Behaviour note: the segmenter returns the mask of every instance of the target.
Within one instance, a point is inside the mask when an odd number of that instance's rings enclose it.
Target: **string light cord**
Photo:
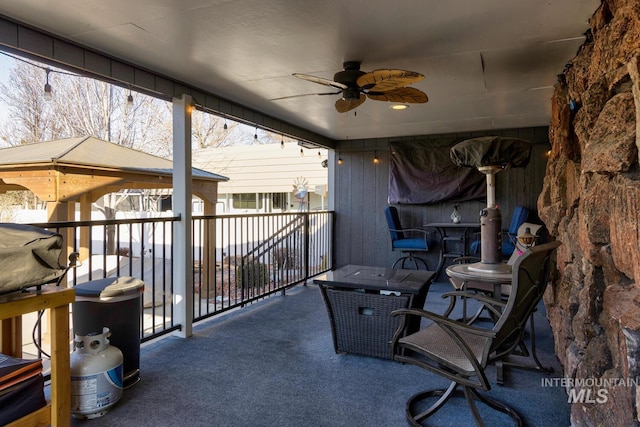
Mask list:
[[[29,61],[25,59],[8,53],[0,50],[0,54],[4,55],[11,58],[22,62],[32,66],[36,67],[45,71],[45,72],[63,74],[76,77],[86,77],[79,74],[72,73],[58,70],[47,66],[40,65],[36,63]]]

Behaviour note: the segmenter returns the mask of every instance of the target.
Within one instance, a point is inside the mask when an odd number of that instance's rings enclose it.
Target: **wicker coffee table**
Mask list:
[[[434,271],[414,270],[402,270],[368,266],[348,265],[319,276],[314,279],[314,283],[319,285],[329,316],[335,352],[341,354],[352,353],[381,358],[391,359],[389,342],[400,324],[401,318],[389,315],[392,311],[402,308],[422,308],[430,285],[435,275]],[[405,333],[418,331],[419,321],[407,325]]]

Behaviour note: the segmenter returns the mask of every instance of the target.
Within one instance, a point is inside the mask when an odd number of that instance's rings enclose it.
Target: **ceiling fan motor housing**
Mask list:
[[[342,99],[349,101],[352,101],[359,100],[361,93],[360,89],[356,88],[348,88],[343,90],[342,95]]]
[[[357,83],[357,79],[366,73],[360,70],[360,62],[344,62],[344,70],[338,72],[334,74],[334,81],[345,85],[348,88],[343,90],[342,98],[346,100],[357,100],[360,98],[361,90]]]

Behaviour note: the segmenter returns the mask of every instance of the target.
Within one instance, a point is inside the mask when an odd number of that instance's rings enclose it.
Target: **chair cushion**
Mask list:
[[[522,206],[516,206],[513,213],[508,231],[509,234],[515,236],[517,233],[519,228],[527,219],[529,215],[529,209]]]
[[[503,240],[502,245],[502,256],[507,258],[511,256],[515,249],[515,245],[510,241],[507,241]]]
[[[510,238],[515,238],[521,225],[526,221],[529,215],[529,209],[522,206],[516,206],[512,215],[507,235],[503,235],[502,242],[502,257],[508,258],[515,251],[515,245],[510,240]],[[471,241],[470,250],[472,254],[480,254],[481,246],[481,242],[479,238],[472,242]]]
[[[425,240],[420,237],[418,238],[409,238],[401,239],[393,241],[393,249],[408,250],[422,250],[424,251],[428,249]]]
[[[404,238],[404,234],[400,231],[402,228],[400,221],[398,212],[396,207],[392,206],[388,206],[385,210],[385,216],[390,232],[392,241]]]
[[[457,371],[463,371],[470,375],[474,373],[473,366],[459,346],[442,328],[435,324],[432,324],[419,331],[399,339],[400,343],[415,347],[437,361]],[[469,333],[462,331],[458,331],[461,338],[467,344],[478,361],[480,362],[482,357],[482,353],[487,342],[488,338]]]
[[[514,244],[510,241],[503,237],[502,244],[502,256],[508,258],[514,252],[515,248]],[[470,252],[474,254],[479,254],[481,247],[481,240],[476,240],[471,243],[470,248]]]

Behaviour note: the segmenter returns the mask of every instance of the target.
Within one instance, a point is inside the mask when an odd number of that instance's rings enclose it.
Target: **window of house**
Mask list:
[[[172,196],[162,196],[159,203],[160,207],[160,211],[168,211],[172,209]]]
[[[263,205],[262,197],[257,197],[256,193],[241,193],[239,194],[233,194],[233,198],[232,201],[234,209],[262,209]],[[259,205],[256,208],[256,203]]]
[[[281,209],[285,210],[287,207],[287,193],[272,193],[271,195],[272,207],[275,209]]]

